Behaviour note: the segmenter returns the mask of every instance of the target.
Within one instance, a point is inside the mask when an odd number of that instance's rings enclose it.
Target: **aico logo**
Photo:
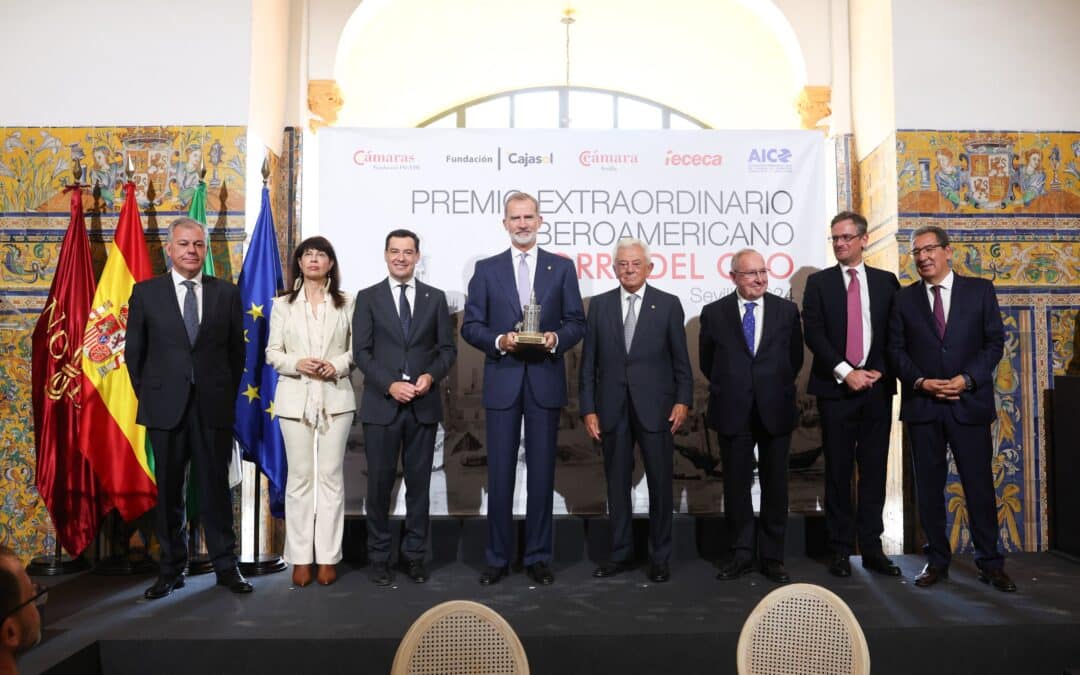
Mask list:
[[[365,166],[369,165],[381,167],[409,165],[415,163],[415,156],[411,153],[393,153],[381,152],[363,149],[359,149],[354,153],[353,158],[354,163],[360,166]]]
[[[581,166],[588,167],[611,167],[622,164],[638,164],[638,156],[634,154],[611,153],[601,152],[597,150],[585,150],[579,153],[578,159]]]
[[[679,153],[669,149],[665,155],[664,166],[691,166],[720,167],[722,163],[722,154]]]
[[[511,152],[507,154],[507,163],[515,165],[519,165],[524,168],[532,165],[553,164],[554,154],[550,153],[546,155]]]
[[[768,163],[772,164],[783,163],[789,163],[791,158],[791,151],[786,148],[763,148],[759,149],[755,148],[750,153],[748,160],[749,163]]]

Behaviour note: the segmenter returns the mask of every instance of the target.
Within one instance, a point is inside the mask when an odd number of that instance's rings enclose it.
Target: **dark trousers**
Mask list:
[[[758,557],[762,560],[784,561],[784,540],[788,511],[787,473],[791,434],[772,436],[764,429],[755,403],[746,430],[731,436],[718,434],[723,473],[725,515],[736,559],[747,560],[754,558],[755,522],[751,493],[753,481],[754,445],[758,446],[758,471],[761,490],[761,507],[756,530]]]
[[[655,563],[666,563],[670,557],[671,542],[673,486],[673,437],[669,430],[650,432],[643,428],[627,393],[627,403],[614,429],[602,434],[602,442],[609,513],[612,530],[612,548],[611,557],[612,561],[627,562],[633,559],[632,510],[631,494],[635,443],[640,447],[649,490],[650,556]]]
[[[400,453],[406,492],[406,506],[405,533],[401,545],[401,555],[408,560],[422,560],[425,554],[429,523],[429,491],[437,424],[423,424],[418,421],[411,405],[400,406],[392,422],[387,425],[367,423],[363,425],[368,469],[366,511],[369,559],[374,562],[385,562],[389,560],[392,537],[389,528],[389,511]]]
[[[851,555],[856,537],[863,555],[880,553],[882,549],[880,537],[884,529],[882,515],[884,503],[892,398],[878,386],[844,399],[817,398],[820,412],[825,460],[825,512],[829,542],[834,552],[840,555]],[[857,507],[852,502],[852,479],[857,464]]]
[[[919,515],[927,542],[925,548],[930,566],[947,568],[951,559],[951,549],[946,529],[945,485],[948,472],[946,444],[952,452],[963,489],[972,539],[975,551],[975,562],[981,569],[1001,569],[1005,563],[998,545],[996,498],[991,466],[993,451],[990,425],[969,425],[957,423],[949,411],[942,411],[942,419],[934,423],[908,423],[914,467]]]
[[[560,408],[543,408],[536,401],[526,377],[518,397],[508,409],[486,409],[486,429],[488,468],[488,518],[489,540],[485,555],[487,564],[496,567],[508,565],[514,555],[513,498],[522,424],[524,418],[527,485],[524,564],[529,565],[539,562],[550,562],[553,548],[552,527],[553,487],[556,447]]]
[[[155,529],[161,550],[160,561],[160,576],[174,576],[183,572],[188,560],[188,548],[185,527],[185,470],[190,461],[190,479],[196,482],[200,516],[211,561],[216,572],[223,573],[236,567],[235,544],[236,540],[228,479],[228,466],[231,458],[232,428],[209,428],[202,422],[197,403],[197,390],[193,387],[179,425],[172,429],[148,429],[154,457],[158,497],[155,519]]]

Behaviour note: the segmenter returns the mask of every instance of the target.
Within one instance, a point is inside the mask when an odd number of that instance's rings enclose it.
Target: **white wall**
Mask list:
[[[244,0],[111,0],[106,3],[81,0],[20,1],[0,0],[0,64],[4,94],[0,104],[0,126],[33,126],[149,124],[195,125],[202,124],[247,124],[251,39],[251,2]]]
[[[896,128],[907,129],[1080,130],[1080,90],[1077,66],[1080,61],[1080,40],[1076,39],[1080,23],[1080,3],[1076,0],[951,0],[904,0],[893,5],[893,40],[896,57]]]
[[[893,52],[891,18],[891,0],[849,0],[850,31],[852,126],[856,139],[856,153],[860,161],[896,130],[893,79]]]

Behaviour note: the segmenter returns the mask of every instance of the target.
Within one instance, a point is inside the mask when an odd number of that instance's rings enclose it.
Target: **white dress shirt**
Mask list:
[[[395,308],[398,310],[400,319],[400,298],[401,290],[399,287],[402,283],[406,284],[405,294],[409,303],[410,311],[410,315],[415,314],[416,284],[415,277],[411,277],[406,281],[402,282],[397,280],[392,277],[388,277],[388,282],[390,287]]]
[[[177,272],[176,268],[172,268],[170,274],[173,282],[181,317],[183,317],[184,309],[184,303],[188,290],[182,283],[189,280]],[[198,315],[200,324],[202,319],[203,297],[202,271],[200,270],[195,277],[190,280],[194,282],[193,292],[195,293],[198,311]]]
[[[951,304],[951,291],[954,284],[954,273],[950,270],[941,282],[936,285],[940,286],[940,294],[945,320],[947,325]],[[924,281],[925,292],[927,293],[928,301],[932,312],[934,304],[934,299],[933,284]]]
[[[620,285],[621,309],[622,322],[625,323],[629,305],[628,298],[632,295],[638,298],[635,304],[635,311],[636,315],[640,320],[646,287],[647,284],[643,284],[635,293],[628,292],[625,288]]]
[[[754,302],[756,306],[752,309],[755,322],[754,343],[754,347],[753,351],[755,356],[760,345],[762,333],[763,323],[764,295],[756,300],[751,301],[745,300],[736,290],[740,322],[743,322],[746,311],[746,304],[749,302]]]
[[[857,364],[848,364],[846,360],[838,363],[834,368],[833,373],[838,383],[841,383],[852,370],[863,367],[867,361],[872,340],[872,328],[868,284],[865,264],[861,261],[858,265],[851,267],[840,264],[845,293],[850,285],[851,279],[849,270],[856,270],[860,286],[860,300],[862,321],[863,347],[863,359]]]

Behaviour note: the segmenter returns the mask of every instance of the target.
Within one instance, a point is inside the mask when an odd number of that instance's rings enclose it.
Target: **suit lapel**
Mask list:
[[[396,289],[397,293],[389,287],[389,281],[384,281],[379,290],[378,288],[375,295],[376,301],[376,309],[382,311],[384,315],[396,328],[396,331],[402,342],[402,344],[406,344],[406,337],[403,330],[398,309],[399,298],[396,295],[400,293],[400,289]]]
[[[426,321],[432,307],[430,296],[430,287],[418,281],[416,283],[415,301],[413,307],[412,325],[408,342],[411,343],[415,335],[419,332],[418,329],[422,322]]]
[[[533,287],[538,303],[542,305],[548,294],[551,288],[553,279],[552,268],[549,258],[550,254],[536,246],[536,268],[533,283]]]
[[[847,304],[847,290],[843,279],[844,273],[842,266],[838,264],[826,278],[829,288],[826,289],[825,298],[839,298],[844,301],[837,303],[838,309],[839,325],[845,329],[842,334],[846,349]],[[870,283],[867,279],[865,283]]]
[[[933,336],[941,340],[938,334],[937,328],[929,298],[929,285],[924,281],[919,282],[917,303],[930,329]],[[952,300],[956,299],[954,294]],[[954,291],[955,289],[955,281],[954,283]]]
[[[515,275],[517,262],[514,254],[516,249],[511,248],[504,255],[504,263],[495,265],[495,272],[498,283],[504,290],[503,295],[513,309],[516,317],[520,319],[522,316],[522,308],[518,305],[519,301],[517,292],[516,273]]]
[[[177,296],[177,292],[173,282],[172,272],[168,272],[164,275],[157,278],[161,279],[158,291],[160,295],[160,302],[169,307],[166,313],[174,324],[173,331],[178,332],[186,337],[186,329]]]
[[[336,315],[336,309],[334,305],[332,297],[327,293],[323,305],[323,312],[321,321],[322,327],[321,333],[323,337],[321,348],[320,358],[325,358],[330,345],[333,340],[332,331],[336,327],[336,322],[331,322],[331,315]],[[310,345],[307,353],[311,352]],[[314,314],[310,318],[314,319]],[[308,311],[311,311],[309,306]]]
[[[195,344],[198,345],[203,340],[205,333],[204,328],[210,325],[210,319],[214,316],[214,312],[216,308],[218,287],[216,278],[204,275],[202,281],[203,285],[202,310],[199,329]]]
[[[732,291],[727,297],[727,301],[721,306],[723,318],[729,324],[738,344],[742,345],[744,350],[747,355],[753,357],[742,330],[742,318],[739,312],[739,306],[736,292]]]
[[[621,337],[617,340],[624,354],[629,354],[625,344],[624,331],[624,324],[621,307],[622,299],[621,287],[616,287],[611,293],[610,301],[605,309],[605,319],[612,327],[613,334]]]

